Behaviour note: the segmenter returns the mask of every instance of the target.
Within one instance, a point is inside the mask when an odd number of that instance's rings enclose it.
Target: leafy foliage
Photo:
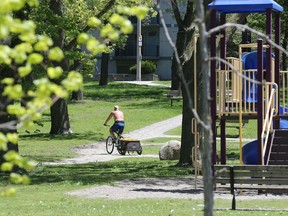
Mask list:
[[[156,70],[156,64],[154,62],[147,60],[146,61],[142,61],[141,66],[141,73],[143,74],[147,74],[154,73]],[[137,65],[136,64],[132,66],[129,69],[130,73],[135,74],[136,74]]]
[[[29,183],[29,176],[12,172],[14,167],[16,166],[24,170],[31,170],[35,164],[20,156],[17,151],[11,151],[8,147],[8,143],[17,145],[18,137],[17,133],[7,133],[6,131],[12,128],[16,132],[16,124],[20,127],[32,128],[35,123],[42,117],[42,113],[58,99],[67,97],[69,91],[76,91],[82,88],[83,79],[81,74],[74,71],[67,71],[64,75],[62,67],[54,66],[53,62],[61,62],[65,56],[62,50],[54,44],[51,38],[58,34],[59,27],[65,29],[71,29],[67,34],[65,38],[66,42],[72,40],[78,35],[78,41],[81,45],[85,45],[90,52],[94,55],[103,52],[107,48],[104,40],[99,40],[88,34],[80,34],[87,21],[91,27],[96,28],[100,31],[101,36],[113,40],[117,40],[122,33],[126,34],[132,31],[133,27],[126,17],[130,14],[136,15],[142,18],[148,10],[143,7],[119,7],[118,9],[123,15],[115,15],[110,17],[110,23],[104,24],[90,13],[85,1],[77,1],[77,4],[69,4],[75,1],[66,0],[65,11],[66,15],[63,23],[63,17],[51,13],[47,6],[51,2],[47,0],[41,1],[40,7],[38,0],[6,0],[0,2],[0,57],[1,87],[3,90],[1,96],[1,109],[5,116],[14,116],[15,121],[1,122],[0,129],[0,151],[6,152],[3,157],[5,161],[1,164],[0,171],[11,172],[10,176],[10,180],[14,183]],[[39,6],[39,10],[32,11],[31,16],[35,21],[16,18],[13,15],[23,9],[22,13],[26,14],[31,10],[27,5],[32,7]],[[20,82],[31,76],[40,70],[42,74],[33,80],[33,90],[30,88],[23,88]],[[5,195],[11,195],[15,193],[15,189],[7,189],[0,194]],[[22,98],[30,98],[25,104],[16,103],[16,101],[21,101]],[[53,83],[51,80],[62,77],[60,84]],[[43,22],[43,17],[47,16],[47,21]],[[12,45],[11,40],[18,42]],[[79,13],[87,10],[87,13]],[[81,14],[75,17],[75,13]],[[121,18],[121,24],[117,21]],[[37,30],[35,26],[40,26]],[[77,29],[73,28],[75,26],[79,27]],[[39,30],[42,34],[37,34]],[[46,22],[50,22],[48,26]]]

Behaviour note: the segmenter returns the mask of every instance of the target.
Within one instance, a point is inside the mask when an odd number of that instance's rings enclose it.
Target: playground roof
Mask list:
[[[212,2],[208,5],[208,9],[213,9],[219,12],[224,13],[257,13],[266,12],[266,9],[272,9],[272,10],[281,12],[283,11],[283,7],[274,1],[272,0],[216,0]]]

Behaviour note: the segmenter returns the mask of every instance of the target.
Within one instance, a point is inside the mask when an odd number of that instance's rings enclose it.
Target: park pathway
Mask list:
[[[158,155],[151,155],[145,154],[145,151],[142,155],[134,154],[130,155],[126,154],[125,156],[119,154],[116,150],[111,154],[107,154],[106,149],[105,142],[99,142],[95,143],[78,146],[72,149],[71,150],[78,154],[75,158],[70,158],[55,162],[45,162],[44,165],[49,165],[72,164],[82,164],[92,162],[100,162],[112,160],[125,157],[158,157]],[[164,135],[164,133],[172,129],[181,125],[182,119],[182,115],[178,115],[178,116],[161,121],[145,127],[141,129],[130,132],[124,135],[124,137],[137,139],[141,140],[159,137],[171,137],[171,139],[181,136],[176,136]]]
[[[127,137],[141,140],[145,139],[149,139],[159,137],[171,137],[171,138],[175,137],[180,138],[180,136],[166,135],[164,133],[170,130],[180,126],[182,123],[182,115],[178,115],[178,116],[161,121],[145,127],[138,130],[133,131],[123,135],[125,137]]]

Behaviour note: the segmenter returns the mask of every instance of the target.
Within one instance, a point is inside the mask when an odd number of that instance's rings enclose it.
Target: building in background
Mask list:
[[[142,50],[141,48],[142,56],[142,60],[149,60],[154,62],[157,66],[157,70],[155,73],[159,78],[161,80],[171,80],[171,66],[173,54],[173,50],[169,43],[160,20],[159,15],[156,17],[152,17],[148,25],[142,25]],[[137,50],[137,18],[132,18],[131,20],[134,25],[134,32],[129,35],[124,51],[119,49],[114,52],[110,54],[109,69],[109,77],[115,77],[115,79],[125,79],[125,74],[129,74],[129,69],[131,66],[136,64]],[[167,9],[171,9],[171,5],[170,1],[161,1],[161,7],[163,11],[164,19],[169,32],[171,38],[175,43],[178,28],[171,12],[168,12]],[[96,58],[98,59],[95,68],[95,74],[99,73],[95,77],[99,76],[101,65],[101,55]]]

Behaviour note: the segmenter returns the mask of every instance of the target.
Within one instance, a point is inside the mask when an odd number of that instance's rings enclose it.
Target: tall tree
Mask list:
[[[69,117],[67,103],[65,99],[63,98],[58,98],[56,102],[52,105],[50,109],[51,121],[51,125],[50,134],[65,134],[72,133],[72,130],[70,126],[70,122]],[[56,30],[52,37],[54,44],[62,49],[64,48],[65,33],[64,29],[59,26]],[[64,0],[60,0],[56,1],[50,1],[49,4],[49,8],[52,12],[54,14],[59,17],[64,17],[63,13],[64,9],[63,4]],[[68,71],[69,69],[69,62],[67,58],[65,58],[59,63],[59,67],[60,65],[64,71]],[[53,20],[52,20],[51,24],[57,26],[57,19]]]
[[[70,78],[63,78],[63,82],[61,86],[53,84],[49,80],[61,75],[63,71],[59,68],[48,67],[47,62],[52,61],[61,61],[63,54],[59,47],[51,47],[53,43],[51,39],[47,36],[34,34],[36,26],[34,22],[26,18],[25,11],[21,11],[26,5],[33,6],[37,6],[39,2],[36,0],[25,0],[16,2],[11,0],[0,1],[0,17],[1,23],[0,44],[0,50],[1,54],[0,61],[0,165],[0,171],[9,172],[13,172],[15,167],[27,170],[32,168],[33,164],[18,154],[18,142],[17,127],[22,127],[29,128],[40,118],[42,113],[48,106],[52,104],[51,95],[55,95],[56,98],[67,94],[67,90],[77,90],[82,85],[74,81],[75,77],[79,82],[79,77],[73,73],[69,73]],[[32,77],[32,74],[38,72],[38,66],[46,73],[38,73],[36,78],[33,81],[33,89],[25,88],[23,82],[28,76]],[[11,181],[15,183],[28,183],[30,178],[26,175],[21,175],[17,173],[11,173]],[[9,195],[14,193],[14,189],[2,191],[1,188],[1,194]],[[21,100],[24,98],[30,98],[22,103],[14,103]]]
[[[194,87],[193,83],[195,70],[194,72],[193,65],[194,64],[192,56],[193,56],[193,34],[195,34],[195,28],[193,27],[193,23],[195,15],[194,3],[191,1],[185,1],[186,9],[184,15],[180,12],[179,5],[180,1],[174,0],[170,0],[174,16],[176,21],[178,25],[178,29],[176,41],[176,47],[177,51],[180,61],[181,66],[180,68],[174,53],[172,63],[172,89],[179,89],[179,79],[186,84],[182,85],[183,103],[182,110],[183,118],[182,123],[181,146],[181,151],[180,156],[179,165],[188,164],[192,164],[191,154],[194,143],[194,137],[191,131],[191,123],[193,116],[191,109],[190,102],[194,100],[194,96],[190,97],[194,91]]]
[[[93,23],[98,27],[102,26],[108,33],[100,34],[100,38],[101,44],[106,41],[114,41],[118,39],[118,34],[125,28],[119,29],[119,33],[115,34],[109,34],[111,26],[107,20],[111,19],[115,13],[117,6],[132,6],[138,5],[137,1],[120,0],[116,2],[115,0],[104,1],[104,0],[97,1],[86,0],[88,1],[64,0],[55,1],[49,0],[43,0],[41,6],[30,16],[40,25],[39,32],[44,32],[52,37],[58,46],[61,47],[65,54],[65,58],[61,61],[60,65],[65,71],[74,70],[85,67],[88,65],[93,65],[88,62],[95,61],[95,54],[88,52],[86,56],[78,53],[82,52],[77,43],[77,35],[81,32],[89,32],[95,29],[94,26],[88,25],[90,17],[95,16],[97,19],[97,23]],[[71,131],[67,106],[67,102],[63,99],[59,98],[59,101],[52,106],[54,106],[51,110],[51,128],[50,133],[53,134],[70,133]],[[107,45],[101,52],[105,52],[103,56],[108,56],[108,58],[104,58],[103,64],[101,67],[103,74],[108,73],[108,64],[104,61],[109,58]],[[78,91],[72,94],[73,99],[81,98],[82,93]],[[62,115],[66,115],[62,118],[58,118],[59,113]],[[134,14],[140,12],[135,9]],[[122,24],[127,26],[127,21]],[[91,42],[88,46],[94,46]],[[92,66],[90,69],[90,73],[92,73]],[[104,79],[104,84],[108,81]],[[94,45],[97,47],[98,42]],[[108,37],[115,37],[112,39]],[[81,70],[78,71],[82,73]]]

